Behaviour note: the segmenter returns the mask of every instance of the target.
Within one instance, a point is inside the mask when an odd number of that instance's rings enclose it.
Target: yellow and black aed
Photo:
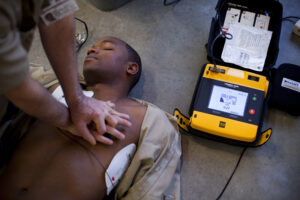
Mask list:
[[[270,137],[271,133],[270,129],[261,134],[261,128],[269,86],[269,82],[265,76],[246,71],[228,67],[210,64],[206,64],[199,78],[194,94],[190,109],[190,118],[186,117],[176,108],[173,115],[177,117],[179,127],[192,134],[210,136],[213,138],[240,144],[250,144],[255,146],[264,144]]]

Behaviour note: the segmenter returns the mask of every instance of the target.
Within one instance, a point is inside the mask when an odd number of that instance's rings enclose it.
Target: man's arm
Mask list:
[[[40,33],[44,48],[51,64],[62,86],[71,114],[71,118],[80,135],[81,136],[92,144],[96,144],[96,140],[108,144],[112,144],[112,140],[108,139],[102,135],[107,132],[115,136],[120,139],[124,138],[124,135],[114,128],[118,123],[126,126],[130,126],[129,117],[128,115],[119,113],[113,110],[113,104],[90,98],[84,96],[80,87],[77,76],[77,61],[76,59],[74,30],[75,28],[73,15],[68,15],[62,19],[48,26],[44,24],[44,22],[40,21],[39,26]],[[96,130],[91,133],[87,126],[93,123],[96,125]],[[107,125],[104,123],[106,119]]]
[[[52,24],[46,25],[41,19],[38,25],[42,42],[43,45],[48,58],[63,88],[64,92],[68,105],[77,103],[83,94],[78,81],[77,74],[78,76],[77,67],[77,58],[75,50],[75,27],[73,15],[68,15],[62,19]]]
[[[27,56],[27,51],[23,48],[20,33],[17,27],[17,23],[16,14],[17,10],[21,10],[21,3],[11,1],[5,2],[0,1],[0,6],[0,95],[3,95],[22,110],[31,115],[53,124],[58,127],[65,128],[72,124],[69,118],[69,111],[64,105],[56,101],[46,90],[30,77],[28,70],[28,66],[29,64]],[[1,107],[0,109],[6,109]]]
[[[38,83],[34,80],[33,80],[29,74],[23,80],[18,86],[11,90],[10,90],[4,94],[12,103],[28,114],[33,116],[42,120],[50,123],[57,127],[64,129],[68,129],[71,125],[71,121],[69,117],[69,112],[66,106],[59,102],[51,96],[49,92]]]

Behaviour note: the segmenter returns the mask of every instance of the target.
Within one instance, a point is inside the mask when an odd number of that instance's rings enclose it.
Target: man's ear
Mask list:
[[[138,73],[139,69],[139,67],[137,63],[133,62],[128,62],[127,70],[127,74],[130,75],[134,75]]]

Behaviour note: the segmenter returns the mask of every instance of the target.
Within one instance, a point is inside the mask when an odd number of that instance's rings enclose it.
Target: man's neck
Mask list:
[[[110,101],[114,103],[117,103],[122,100],[127,99],[127,89],[124,88],[117,85],[113,85],[101,84],[96,84],[87,88],[90,88],[94,93],[94,98],[104,101]]]

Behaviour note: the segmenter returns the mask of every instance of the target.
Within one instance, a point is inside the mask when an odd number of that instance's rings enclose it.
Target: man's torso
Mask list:
[[[122,105],[116,105],[117,111],[129,114],[132,124],[130,128],[118,127],[126,136],[125,140],[115,140],[112,146],[108,145],[98,144],[95,146],[91,146],[83,140],[76,137],[64,134],[55,128],[39,121],[34,124],[18,148],[11,160],[6,171],[0,181],[0,196],[6,197],[1,199],[63,199],[100,199],[106,192],[104,177],[105,171],[101,165],[102,162],[106,170],[114,156],[119,150],[131,143],[137,143],[139,138],[140,131],[146,110],[145,106],[132,100],[128,100]],[[94,158],[90,151],[98,158]]]

